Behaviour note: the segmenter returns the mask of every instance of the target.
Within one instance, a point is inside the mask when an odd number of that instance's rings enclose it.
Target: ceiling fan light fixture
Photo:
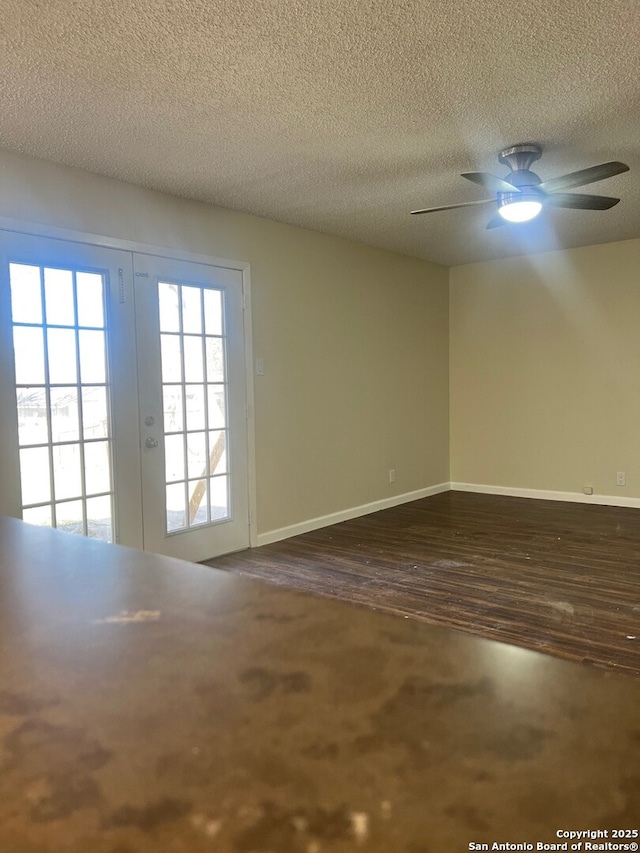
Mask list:
[[[538,197],[532,194],[522,193],[516,194],[499,194],[498,203],[498,211],[501,217],[508,222],[515,223],[522,223],[533,219],[542,211],[542,204]]]

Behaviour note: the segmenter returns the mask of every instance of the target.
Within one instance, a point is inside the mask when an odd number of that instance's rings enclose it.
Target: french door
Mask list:
[[[4,475],[0,483],[0,511],[33,523],[196,561],[245,547],[249,545],[247,435],[242,272],[238,270],[71,242],[0,232],[0,463]]]
[[[248,512],[245,368],[244,364],[242,274],[234,270],[137,254],[134,258],[134,269],[140,414],[142,438],[141,447],[144,540],[146,549],[191,559],[204,559],[211,551],[212,533],[216,539],[216,553],[225,553],[248,546]]]

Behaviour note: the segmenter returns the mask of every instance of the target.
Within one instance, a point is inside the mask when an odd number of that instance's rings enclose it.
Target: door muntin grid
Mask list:
[[[112,435],[110,413],[110,388],[107,363],[106,280],[103,271],[19,262],[10,262],[9,267],[18,423],[22,517],[26,521],[113,542]]]
[[[226,335],[223,289],[159,279],[158,293],[163,411],[163,436],[165,496],[165,533],[171,534],[230,520],[229,426],[228,417],[228,379],[226,367]]]

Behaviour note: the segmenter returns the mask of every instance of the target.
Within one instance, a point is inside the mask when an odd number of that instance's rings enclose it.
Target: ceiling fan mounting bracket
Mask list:
[[[542,148],[535,144],[529,143],[511,146],[502,150],[499,154],[498,158],[500,163],[506,166],[513,172],[523,170],[528,171],[533,163],[541,157],[542,153]]]

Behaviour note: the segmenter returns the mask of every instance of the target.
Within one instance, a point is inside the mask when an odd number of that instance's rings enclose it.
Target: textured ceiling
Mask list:
[[[0,145],[137,184],[341,236],[450,265],[478,260],[640,236],[640,6],[637,0],[543,0],[506,4],[501,0],[54,0],[3,0],[0,36]],[[543,158],[533,167],[543,179],[617,158],[629,164],[632,171],[578,191],[620,196],[623,201],[610,211],[552,210],[529,225],[483,230],[492,208],[485,206],[411,217],[411,209],[486,197],[485,191],[458,177],[461,171],[481,170],[505,175],[495,156],[500,148],[527,140],[543,145]]]

